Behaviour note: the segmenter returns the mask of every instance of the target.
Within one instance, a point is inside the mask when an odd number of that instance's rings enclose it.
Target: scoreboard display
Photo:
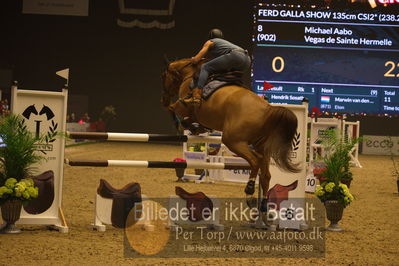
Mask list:
[[[252,88],[255,93],[268,96],[269,102],[284,104],[300,104],[304,96],[310,100],[309,107],[318,107],[321,111],[344,113],[399,114],[399,13],[388,7],[375,6],[374,8],[364,0],[362,4],[349,2],[345,5],[339,6],[333,1],[315,1],[320,5],[311,5],[312,1],[258,1],[254,9],[254,32],[253,36],[254,48],[253,53]],[[270,89],[264,88],[265,81],[275,86]]]

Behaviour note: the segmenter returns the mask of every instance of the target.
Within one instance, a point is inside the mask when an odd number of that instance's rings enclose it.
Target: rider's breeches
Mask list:
[[[232,71],[243,71],[247,70],[250,66],[251,62],[249,57],[246,52],[238,51],[233,51],[227,54],[220,56],[209,61],[203,64],[201,68],[197,84],[194,88],[197,87],[201,89],[205,86],[207,80],[210,75],[218,73],[222,73]]]

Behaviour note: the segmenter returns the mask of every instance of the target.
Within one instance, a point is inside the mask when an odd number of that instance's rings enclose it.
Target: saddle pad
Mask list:
[[[237,71],[233,71],[231,72],[215,74],[214,74],[209,77],[206,84],[202,90],[202,98],[205,100],[209,98],[215,91],[222,87],[229,85],[235,85],[239,86],[244,87],[244,84],[242,80],[242,74],[244,73]],[[196,73],[196,74],[191,82],[189,86],[190,90],[194,89],[194,80],[198,80],[198,74],[200,73]]]
[[[205,85],[202,91],[202,97],[205,101],[206,100],[216,91],[220,88],[229,85],[240,85],[240,84],[233,82],[223,81],[217,80],[213,80],[211,81]]]

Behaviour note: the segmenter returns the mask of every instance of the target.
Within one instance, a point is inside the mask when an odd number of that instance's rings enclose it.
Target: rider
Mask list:
[[[204,57],[210,60],[201,65],[199,77],[197,83],[193,88],[191,97],[183,100],[187,103],[197,105],[201,104],[201,91],[205,85],[209,76],[216,73],[220,73],[232,71],[245,71],[250,67],[251,61],[247,51],[240,47],[228,41],[223,39],[223,34],[221,30],[214,28],[209,33],[209,40],[205,42],[201,50],[192,59],[192,63],[196,64]]]

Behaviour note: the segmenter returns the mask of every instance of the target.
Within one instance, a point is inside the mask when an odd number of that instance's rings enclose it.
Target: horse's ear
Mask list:
[[[168,58],[166,54],[164,54],[164,62],[167,67],[170,63],[170,60]]]

